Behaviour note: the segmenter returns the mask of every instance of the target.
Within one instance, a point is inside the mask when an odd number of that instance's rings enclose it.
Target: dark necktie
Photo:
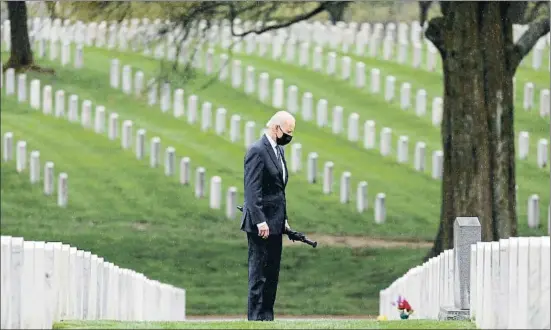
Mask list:
[[[280,148],[282,148],[278,145],[276,145],[277,157],[278,161],[281,161],[282,157],[282,153]]]

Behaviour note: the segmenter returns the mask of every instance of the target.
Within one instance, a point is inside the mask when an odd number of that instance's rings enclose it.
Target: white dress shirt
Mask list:
[[[276,156],[276,160],[278,158],[280,159],[283,177],[283,181],[285,181],[285,174],[286,176],[285,168],[282,155],[279,155],[276,146],[277,148],[277,143],[267,134],[265,134],[265,135],[270,143],[272,149]],[[266,222],[263,222],[256,225],[260,229],[261,226],[267,225]],[[285,221],[285,226],[289,228],[287,220],[287,218]]]

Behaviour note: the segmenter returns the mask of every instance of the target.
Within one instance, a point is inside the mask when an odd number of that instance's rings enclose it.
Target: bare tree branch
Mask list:
[[[520,38],[514,46],[509,53],[511,66],[514,71],[518,66],[522,60],[531,50],[534,47],[538,40],[550,31],[549,15],[542,15],[537,19],[530,24],[528,28]]]
[[[276,24],[268,26],[263,26],[258,29],[252,29],[249,31],[245,31],[241,33],[236,33],[234,29],[233,20],[230,21],[231,32],[233,36],[244,37],[252,33],[257,34],[261,34],[271,30],[275,30],[283,28],[288,27],[296,23],[309,19],[326,10],[326,8],[330,2],[324,2],[319,4],[316,8],[308,12],[294,17],[283,23]]]
[[[420,26],[424,26],[423,25],[427,19],[428,13],[429,10],[432,4],[432,1],[419,1],[419,5],[420,13],[419,22]]]
[[[431,19],[425,32],[425,36],[431,41],[438,50],[444,59],[446,53],[444,43],[444,17],[440,16]]]

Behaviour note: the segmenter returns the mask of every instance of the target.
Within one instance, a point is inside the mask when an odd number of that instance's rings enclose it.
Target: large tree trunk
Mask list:
[[[10,22],[11,32],[11,51],[9,60],[5,66],[8,67],[12,67],[18,69],[22,67],[27,67],[33,65],[33,54],[31,49],[27,24],[27,10],[25,1],[7,1],[8,9],[8,14]]]
[[[508,4],[497,2],[447,2],[443,7],[443,18],[432,20],[426,36],[435,42],[443,58],[444,90],[443,120],[441,129],[444,159],[443,171],[441,215],[440,227],[432,249],[426,257],[432,257],[453,246],[453,223],[457,216],[477,216],[481,223],[483,241],[490,241],[517,235],[517,225],[515,187],[515,150],[514,141],[512,79],[517,65],[508,58],[509,50],[513,46],[512,33],[512,23],[505,15]]]

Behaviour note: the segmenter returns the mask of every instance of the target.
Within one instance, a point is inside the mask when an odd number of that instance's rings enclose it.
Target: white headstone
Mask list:
[[[156,81],[152,79],[151,78],[148,82],[148,105],[151,106],[157,103],[157,99],[158,85]]]
[[[220,209],[221,207],[222,189],[222,181],[221,177],[217,176],[213,176],[211,179],[210,186],[210,193],[209,204],[211,209]]]
[[[332,192],[333,178],[334,163],[330,161],[329,161],[324,164],[323,184],[323,193],[325,194],[329,194]]]
[[[340,184],[340,202],[343,204],[348,203],[350,200],[350,193],[351,177],[351,173],[347,171],[342,173]]]
[[[318,155],[316,152],[312,152],[308,154],[307,167],[307,181],[310,183],[316,183],[317,179],[317,167]]]
[[[135,73],[134,84],[134,90],[135,96],[141,96],[143,92],[144,86],[144,75],[142,71],[138,71]]]
[[[173,176],[175,172],[175,163],[176,161],[175,148],[170,146],[165,150],[164,168],[165,176]]]
[[[301,170],[302,168],[301,162],[302,158],[302,145],[299,143],[293,143],[291,146],[291,173],[295,173]]]
[[[221,135],[225,132],[226,128],[226,116],[227,112],[225,108],[218,108],[216,112],[215,125],[215,130],[216,134]]]
[[[409,109],[411,105],[410,99],[411,85],[406,82],[402,84],[400,92],[400,106],[402,110],[404,110]]]
[[[65,115],[65,94],[63,90],[57,90],[55,94],[55,116],[58,117],[64,117]]]
[[[197,121],[198,97],[195,95],[191,95],[188,99],[187,112],[187,116],[188,122],[189,124],[193,124]]]
[[[176,89],[174,93],[173,109],[173,113],[174,117],[178,118],[184,115],[184,90],[182,89]]]
[[[415,108],[417,116],[424,116],[426,113],[426,101],[427,95],[425,89],[421,89],[417,91],[416,98],[416,108]]]
[[[378,193],[375,200],[374,215],[375,221],[377,224],[381,224],[385,222],[386,218],[386,195],[383,193]]]
[[[119,75],[120,77],[119,60],[114,58],[111,62],[110,73],[110,86],[113,88],[118,89],[119,87]]]
[[[534,84],[530,82],[529,82],[525,84],[524,93],[523,104],[524,110],[530,110],[533,108],[534,102]]]
[[[362,181],[358,183],[357,190],[356,205],[358,213],[362,213],[368,209],[368,184],[366,181]]]
[[[43,87],[42,104],[43,114],[47,115],[52,113],[52,88],[49,84]]]
[[[414,164],[414,168],[418,171],[424,171],[425,167],[426,148],[426,144],[423,142],[417,142],[415,148]]]
[[[254,121],[248,121],[245,125],[245,135],[244,133],[245,146],[247,149],[254,143],[255,139],[255,137],[256,125]]]
[[[395,84],[396,80],[394,76],[388,76],[386,77],[385,86],[385,101],[389,102],[393,100],[394,98],[395,88]]]
[[[18,102],[23,102],[27,100],[27,89],[26,74],[22,73],[18,75],[18,91],[17,89]]]
[[[375,122],[372,120],[366,120],[364,124],[364,148],[369,149],[375,149],[376,139]]]
[[[341,133],[343,129],[343,108],[340,106],[335,106],[333,109],[332,124],[331,122],[332,130],[333,134],[337,135]]]
[[[355,113],[353,113],[349,115],[348,124],[348,140],[352,142],[357,142],[359,139],[359,114]]]
[[[68,203],[68,177],[67,173],[61,173],[59,174],[58,183],[58,203],[57,201],[58,206],[62,207],[66,207]]]
[[[166,82],[164,83],[163,83],[161,88],[160,103],[160,107],[162,112],[164,113],[169,111],[170,110],[171,102],[171,88],[170,83]]]
[[[98,105],[95,109],[95,113],[94,126],[95,132],[99,134],[103,133],[105,130],[105,107],[103,106]]]
[[[433,152],[432,159],[432,178],[435,179],[440,179],[442,178],[443,166],[443,152],[439,150]]]
[[[380,70],[376,68],[375,68],[371,70],[371,78],[370,91],[375,94],[380,92]]]
[[[82,104],[81,119],[81,125],[85,128],[91,128],[92,126],[92,105],[91,101],[87,100],[84,100]]]
[[[536,194],[532,194],[534,195],[531,195],[528,201],[527,213],[528,221],[528,227],[531,228],[538,228],[540,224],[539,200],[539,196]]]
[[[287,94],[287,110],[291,113],[296,114],[298,110],[298,90],[297,86],[293,85],[292,85],[288,87]]]
[[[211,128],[212,128],[212,104],[209,102],[204,102],[202,106],[201,113],[201,129],[202,131],[206,131]]]
[[[406,163],[408,160],[408,137],[406,136],[400,136],[398,141],[397,154],[397,162],[400,163]]]
[[[196,170],[195,191],[195,197],[197,198],[201,198],[205,196],[205,183],[206,177],[205,172],[206,172],[205,168],[199,166]]]
[[[542,168],[546,167],[548,163],[549,159],[548,151],[549,149],[549,145],[547,140],[545,139],[541,139],[538,141],[537,158],[537,162],[539,167]]]
[[[116,113],[111,113],[109,117],[108,128],[108,137],[110,140],[114,140],[118,138],[119,115]]]
[[[26,169],[27,161],[26,156],[27,158],[27,145],[26,141],[18,141],[16,151],[16,170],[19,174],[20,173]]]
[[[258,96],[260,101],[264,103],[268,102],[269,96],[269,74],[265,72],[263,72],[259,75],[258,92]]]
[[[312,120],[313,114],[313,97],[311,93],[306,91],[303,95],[302,100],[302,116],[304,120],[308,121]]]
[[[68,112],[68,120],[71,122],[78,122],[79,120],[78,108],[79,106],[79,100],[78,96],[73,94],[69,97],[69,101],[68,106],[69,107]]]
[[[241,86],[242,80],[242,72],[241,61],[239,60],[235,60],[232,62],[231,79],[231,83],[233,88],[238,88]]]
[[[328,104],[326,99],[320,99],[317,104],[316,109],[316,118],[317,126],[320,127],[325,127],[327,124],[327,108]],[[335,117],[336,113],[334,108],[333,114]],[[341,123],[342,121],[342,112],[341,114]],[[333,119],[333,122],[335,122],[335,119]]]
[[[527,159],[529,152],[529,133],[525,131],[521,131],[519,134],[518,141],[518,146],[519,150],[518,155],[521,160]]]
[[[128,95],[132,93],[132,70],[130,66],[128,65],[124,65],[122,71],[122,92]]]
[[[249,95],[254,93],[255,89],[255,68],[249,65],[246,69],[245,86],[245,93]]]
[[[230,121],[230,141],[233,143],[239,140],[240,138],[240,127],[241,119],[239,115],[235,114],[231,116]]]
[[[539,103],[540,109],[540,116],[543,117],[548,117],[550,116],[551,108],[551,102],[550,93],[549,89],[542,89],[540,92],[540,99]]]
[[[136,158],[140,160],[144,158],[145,156],[145,138],[146,133],[145,129],[140,129],[137,131],[136,138],[136,147],[135,145]]]
[[[9,161],[13,159],[13,133],[11,132],[6,132],[3,136],[3,144],[2,148],[3,152],[3,159],[5,162]]]
[[[158,166],[160,162],[160,147],[161,139],[158,137],[154,137],[151,139],[150,150],[150,167],[154,168]]]
[[[12,68],[8,68],[6,71],[6,95],[11,95],[15,94],[15,70]]]
[[[357,62],[356,64],[355,81],[355,85],[357,88],[361,88],[365,87],[365,81],[366,77],[365,76],[365,64],[362,62]]]
[[[29,168],[30,176],[30,180],[31,184],[33,184],[39,182],[40,178],[40,152],[35,150],[31,152],[30,157]]]
[[[49,161],[45,163],[44,168],[44,194],[48,196],[52,194],[54,190],[54,163],[50,161]]]
[[[391,152],[391,143],[392,131],[391,129],[387,127],[383,127],[381,131],[380,142],[380,153],[382,156],[386,156],[390,154]]]
[[[130,120],[125,120],[123,123],[122,127],[121,142],[121,146],[123,149],[127,149],[131,148],[132,144],[132,132],[133,122]]]
[[[232,219],[235,218],[236,214],[237,200],[237,188],[235,187],[230,187],[227,192],[226,199],[226,215],[228,219]]]
[[[40,97],[41,91],[40,84],[40,80],[36,79],[31,80],[30,89],[30,105],[33,109],[38,110],[40,109]]]
[[[443,102],[442,98],[438,97],[434,97],[432,104],[432,122],[433,126],[440,126],[441,122],[442,122],[443,110]]]
[[[284,84],[283,80],[278,78],[274,80],[273,88],[272,107],[276,108],[277,109],[281,109],[283,108],[284,100]]]

